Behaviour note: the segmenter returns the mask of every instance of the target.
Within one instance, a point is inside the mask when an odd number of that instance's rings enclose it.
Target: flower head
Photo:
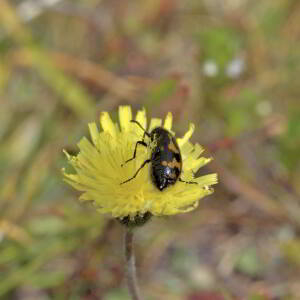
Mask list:
[[[109,213],[116,218],[127,218],[132,219],[148,214],[159,216],[168,215],[191,211],[197,207],[199,199],[214,192],[210,186],[217,183],[217,174],[211,174],[194,178],[194,174],[201,167],[210,162],[211,158],[199,157],[203,150],[199,144],[193,145],[189,140],[194,130],[194,125],[190,124],[189,129],[182,138],[176,138],[182,157],[182,170],[180,178],[185,181],[192,181],[198,184],[189,184],[177,181],[174,185],[168,186],[165,190],[161,191],[153,184],[149,170],[151,163],[142,168],[134,179],[122,184],[120,184],[133,176],[145,160],[151,158],[151,150],[149,138],[145,136],[145,142],[150,146],[146,147],[137,147],[136,158],[125,164],[123,163],[133,156],[134,149],[137,141],[142,140],[144,131],[134,123],[130,122],[133,118],[131,108],[127,106],[120,106],[119,111],[119,124],[113,122],[107,112],[102,112],[100,118],[102,132],[98,130],[96,123],[89,123],[89,129],[92,142],[84,137],[77,143],[80,150],[78,156],[72,156],[65,152],[68,160],[75,170],[76,174],[69,174],[63,169],[64,180],[76,189],[83,192],[79,199],[83,201],[93,201],[99,212],[104,213]],[[152,118],[148,127],[145,110],[139,110],[134,119],[150,132],[157,127],[162,127],[172,133],[172,114],[168,113],[162,125],[162,119]]]

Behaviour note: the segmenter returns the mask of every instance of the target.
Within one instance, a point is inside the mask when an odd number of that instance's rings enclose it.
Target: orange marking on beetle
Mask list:
[[[162,161],[161,164],[166,167],[167,166],[171,168],[173,168],[178,167],[176,168],[181,169],[181,163],[179,162],[174,158],[173,157],[173,161],[169,162],[165,161]]]
[[[178,150],[172,140],[168,145],[168,149],[171,151],[175,153],[179,153],[179,150]]]
[[[167,161],[163,161],[160,163],[164,166],[168,166],[168,162]]]

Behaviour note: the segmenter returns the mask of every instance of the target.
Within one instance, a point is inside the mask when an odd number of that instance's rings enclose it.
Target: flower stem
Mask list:
[[[133,250],[133,229],[127,228],[126,228],[124,241],[125,249],[126,274],[126,276],[129,292],[133,300],[142,300],[142,298],[140,295],[139,289],[138,287],[136,275],[135,258]]]

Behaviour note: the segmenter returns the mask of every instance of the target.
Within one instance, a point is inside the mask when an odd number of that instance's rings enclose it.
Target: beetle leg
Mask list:
[[[130,181],[136,177],[139,172],[146,164],[151,162],[151,159],[146,159],[148,160],[145,160],[133,176],[134,177],[132,177],[125,181],[119,184],[121,184],[121,185]]]
[[[144,146],[147,147],[147,144],[143,141],[137,141],[136,143],[134,152],[133,157],[127,160],[122,164],[121,165],[122,168],[124,165],[125,164],[134,159],[135,159],[136,156],[137,146],[139,144]]]

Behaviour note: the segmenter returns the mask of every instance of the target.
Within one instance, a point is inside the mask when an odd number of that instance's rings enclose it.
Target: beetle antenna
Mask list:
[[[135,120],[131,120],[130,122],[135,123],[144,131],[144,134],[148,136],[149,138],[150,136],[150,135],[142,126],[139,122]]]

